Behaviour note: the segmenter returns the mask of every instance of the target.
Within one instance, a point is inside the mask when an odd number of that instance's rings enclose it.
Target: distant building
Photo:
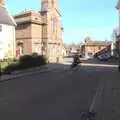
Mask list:
[[[16,47],[15,32],[15,28],[16,24],[13,18],[9,13],[5,5],[3,0],[0,0],[0,59],[2,59],[12,57],[12,58],[16,56]]]
[[[81,50],[83,54],[86,58],[92,57],[98,53],[99,52],[111,45],[111,42],[107,41],[94,41],[87,37],[85,40],[84,44],[83,44],[81,49],[83,50]]]
[[[42,0],[42,7],[41,11],[28,11],[26,10],[19,14],[14,16],[15,20],[17,24],[16,30],[17,48],[18,51],[22,51],[17,53],[19,53],[18,56],[21,55],[30,54],[35,52],[42,55],[46,55],[50,62],[56,60],[56,57],[61,55],[62,48],[63,43],[62,42],[62,34],[63,30],[61,20],[61,15],[58,6],[58,0]]]

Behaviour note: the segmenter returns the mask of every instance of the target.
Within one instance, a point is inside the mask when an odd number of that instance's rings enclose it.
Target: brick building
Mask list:
[[[92,57],[99,52],[111,45],[111,42],[107,41],[94,41],[90,39],[92,38],[88,37],[86,38],[85,39],[84,44],[82,46],[82,52],[85,57]]]
[[[17,51],[19,51],[17,55],[19,56],[20,55],[30,54],[35,52],[39,54],[46,55],[49,59],[51,61],[55,60],[57,56],[61,56],[62,55],[61,50],[64,47],[60,47],[63,45],[62,40],[62,35],[63,29],[61,25],[61,16],[58,5],[58,0],[42,0],[41,5],[41,11],[28,11],[26,10],[19,14],[14,16],[15,20],[17,24],[16,31],[17,49]]]

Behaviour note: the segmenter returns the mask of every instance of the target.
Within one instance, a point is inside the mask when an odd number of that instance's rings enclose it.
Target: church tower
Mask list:
[[[49,9],[54,8],[58,9],[58,0],[42,0],[42,1],[41,5],[42,3],[41,7],[42,11],[47,11]]]
[[[58,9],[58,0],[51,0],[52,2],[52,7]]]
[[[52,7],[51,0],[42,0],[41,7],[42,12],[43,11],[47,11],[48,9]]]
[[[0,0],[0,6],[4,6],[5,4],[4,5],[4,0]]]

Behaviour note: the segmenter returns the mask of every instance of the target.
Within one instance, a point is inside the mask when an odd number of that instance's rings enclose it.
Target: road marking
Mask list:
[[[82,66],[89,66],[102,67],[110,67],[117,68],[118,66],[119,65],[114,65],[102,64],[97,64],[85,63],[81,63]],[[62,64],[66,65],[71,65],[73,63],[69,63],[68,64],[67,62]]]
[[[98,92],[96,92],[93,98],[91,105],[90,104],[89,112],[92,112],[94,108],[98,94]]]
[[[92,112],[94,110],[97,99],[99,93],[101,98],[102,97],[102,93],[104,89],[105,85],[104,87],[104,81],[100,81],[100,82],[94,96],[92,100],[92,102],[89,108],[89,112]]]
[[[102,64],[91,64],[85,63],[81,63],[82,66],[89,66],[102,67],[108,67],[117,68],[118,66],[119,65],[114,65]]]

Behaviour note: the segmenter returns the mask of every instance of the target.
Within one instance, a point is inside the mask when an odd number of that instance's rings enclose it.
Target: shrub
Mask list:
[[[20,58],[20,63],[21,65],[25,65],[27,67],[32,67],[46,64],[46,61],[44,57],[42,56],[40,56],[36,54],[31,54],[33,55],[27,55]]]
[[[36,57],[39,56],[38,53],[34,53],[33,52],[32,57]]]
[[[33,55],[27,55],[20,57],[19,62],[16,62],[11,64],[6,67],[4,71],[6,72],[4,73],[9,73],[13,71],[18,70],[30,68],[39,66],[47,64],[46,63],[46,59],[42,56],[40,56],[36,54],[31,54]]]
[[[13,58],[13,61],[16,62],[19,60],[17,58]]]
[[[11,73],[12,71],[19,70],[18,67],[19,64],[18,63],[12,64],[14,63],[10,64],[6,67],[3,69],[3,73]]]
[[[29,55],[27,55],[20,57],[20,61],[19,59],[20,64],[24,66],[26,68],[32,67],[33,65],[33,57]]]
[[[8,66],[8,63],[3,61],[1,61],[0,64],[0,68],[1,70]]]
[[[36,65],[42,65],[46,64],[46,59],[42,56],[38,56],[34,57],[34,59],[36,61],[34,61]]]

